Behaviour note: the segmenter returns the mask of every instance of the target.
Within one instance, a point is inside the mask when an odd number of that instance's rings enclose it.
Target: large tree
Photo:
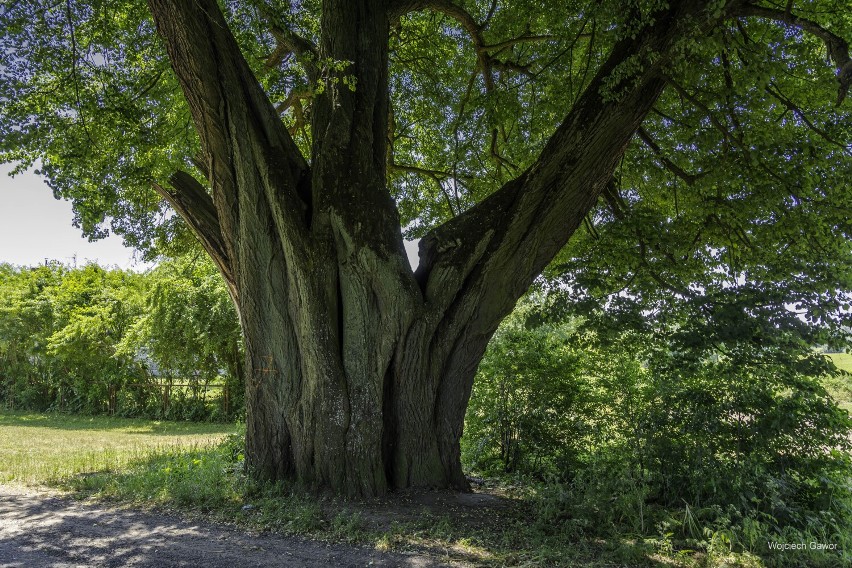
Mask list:
[[[659,228],[672,230],[672,241],[695,245],[676,263],[701,271],[705,258],[737,247],[708,239],[741,202],[750,204],[743,222],[776,226],[780,212],[836,201],[849,174],[849,121],[841,106],[852,77],[847,37],[852,36],[850,14],[834,1],[664,1],[336,0],[273,1],[151,0],[147,2],[57,2],[7,2],[0,10],[2,31],[0,113],[3,159],[40,164],[56,194],[74,200],[78,225],[96,237],[106,220],[136,246],[181,235],[151,188],[173,207],[219,267],[239,312],[246,348],[247,463],[259,477],[289,478],[359,496],[413,486],[468,487],[460,465],[459,442],[474,375],[489,339],[523,293],[584,223],[593,235],[599,197],[609,218],[623,218],[642,200],[657,205]],[[654,255],[665,258],[665,238],[649,245],[647,236],[638,239],[637,257],[661,287],[674,286],[654,265]],[[778,177],[776,197],[747,177],[762,170]],[[418,266],[411,270],[402,235],[420,237]],[[848,216],[828,219],[823,230],[848,235]],[[801,170],[801,156],[824,159],[809,179]],[[748,240],[749,228],[725,226],[726,237]],[[659,188],[650,200],[639,190],[652,182]]]

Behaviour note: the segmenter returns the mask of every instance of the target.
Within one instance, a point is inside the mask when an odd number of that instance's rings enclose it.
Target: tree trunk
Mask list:
[[[314,99],[312,117],[313,146],[310,165],[300,154],[239,51],[215,0],[148,0],[189,105],[201,142],[209,191],[191,175],[179,172],[170,181],[175,191],[159,189],[195,231],[226,279],[240,316],[246,349],[247,465],[262,479],[289,479],[351,495],[375,495],[410,486],[469,488],[461,468],[459,442],[475,372],[491,335],[544,266],[565,243],[594,204],[639,124],[663,88],[659,57],[605,92],[602,85],[619,64],[637,54],[664,54],[677,38],[678,23],[703,8],[703,2],[683,2],[656,18],[656,24],[620,44],[532,167],[477,206],[422,239],[418,271],[413,274],[405,255],[396,206],[386,187],[389,15],[400,6],[387,0],[327,0],[323,2],[322,35],[317,61],[350,62],[318,70],[326,89]],[[341,76],[355,78],[355,90],[348,88]]]

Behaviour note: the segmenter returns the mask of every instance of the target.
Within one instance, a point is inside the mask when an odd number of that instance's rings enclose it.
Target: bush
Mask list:
[[[97,414],[101,413],[184,420],[231,420],[243,414],[242,352],[237,319],[223,282],[211,263],[188,259],[163,262],[157,269],[145,274],[103,269],[93,264],[73,269],[56,264],[33,268],[16,268],[0,264],[0,402],[11,408]],[[201,395],[205,384],[221,377],[229,395],[227,403]],[[177,388],[167,397],[163,397],[164,383],[176,378],[178,383],[190,383],[189,392]]]
[[[466,419],[463,455],[468,468],[490,475],[521,474],[528,478],[551,481],[538,487],[538,521],[542,526],[609,534],[628,532],[659,540],[669,532],[705,549],[725,535],[732,547],[768,555],[767,540],[799,537],[837,543],[843,530],[852,529],[850,439],[852,423],[821,384],[839,373],[829,361],[788,332],[764,333],[758,342],[750,333],[721,338],[700,324],[664,326],[619,326],[589,317],[556,324],[534,317],[536,306],[527,303],[496,333],[480,367]],[[744,315],[740,325],[753,325]]]

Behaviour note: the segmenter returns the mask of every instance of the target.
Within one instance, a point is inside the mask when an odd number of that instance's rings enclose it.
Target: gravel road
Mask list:
[[[446,565],[435,559],[422,556],[384,553],[371,549],[342,545],[330,545],[299,538],[270,535],[256,535],[225,526],[184,520],[176,516],[116,508],[101,503],[81,502],[60,495],[27,488],[0,485],[0,567],[40,568],[115,567],[191,567],[214,568],[259,567],[363,567],[370,566],[426,568]]]

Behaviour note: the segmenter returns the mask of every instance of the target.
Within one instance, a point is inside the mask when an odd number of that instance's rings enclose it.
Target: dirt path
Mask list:
[[[254,535],[220,525],[192,522],[174,516],[114,508],[97,503],[80,502],[54,494],[16,487],[0,486],[0,567],[52,568],[103,567],[186,567],[221,568],[254,567],[356,567],[375,566],[398,567],[437,567],[446,565],[437,560],[421,556],[383,553],[370,549],[341,545],[329,545],[304,539],[269,535]]]

